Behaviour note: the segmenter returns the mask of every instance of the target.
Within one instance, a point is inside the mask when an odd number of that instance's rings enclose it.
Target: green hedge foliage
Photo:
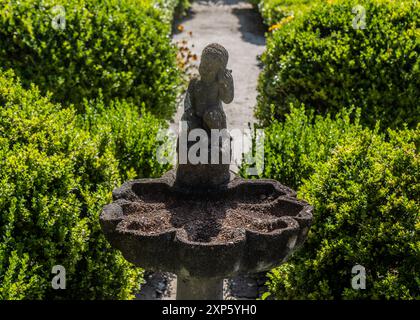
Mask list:
[[[264,69],[260,76],[258,104],[256,114],[263,124],[269,124],[273,117],[282,120],[289,111],[290,103],[303,104],[321,114],[336,113],[343,107],[355,106],[362,109],[361,122],[372,127],[380,119],[382,128],[393,127],[401,127],[404,122],[414,129],[420,117],[420,54],[419,37],[420,5],[418,1],[399,1],[377,0],[363,1],[335,0],[328,4],[316,2],[307,12],[275,30],[268,40],[267,49],[263,57]],[[366,29],[353,29],[352,22],[356,15],[351,11],[356,4],[364,5],[366,12]]]
[[[419,263],[420,251],[420,198],[419,167],[420,125],[414,130],[389,131],[387,140],[377,133],[365,130],[335,147],[331,157],[325,162],[318,164],[314,174],[301,186],[298,196],[307,200],[314,206],[314,222],[304,246],[289,262],[271,272],[269,285],[270,293],[278,299],[420,299],[420,267]],[[366,267],[366,290],[355,290],[351,287],[352,269],[356,263]]]
[[[316,2],[323,2],[324,4],[328,4],[328,0],[260,0],[262,1],[255,0],[249,1],[257,6],[260,13],[263,18],[265,24],[269,26],[273,25],[279,22],[283,19],[289,16],[297,16],[306,12],[310,10],[311,6]]]
[[[100,97],[99,99],[84,103],[85,113],[78,116],[78,126],[83,128],[95,136],[98,140],[100,149],[111,148],[115,157],[118,161],[118,167],[121,179],[124,181],[137,177],[157,177],[169,169],[169,165],[162,165],[157,162],[156,153],[157,146],[164,142],[164,136],[160,142],[158,140],[168,125],[164,121],[159,121],[152,115],[143,108],[140,117],[137,107],[124,101],[113,101],[106,105]]]
[[[170,118],[175,110],[175,100],[180,80],[176,66],[176,49],[170,43],[169,35],[171,27],[167,20],[170,13],[148,0],[110,0],[104,1],[82,0],[24,0],[18,1],[0,0],[0,65],[6,69],[13,68],[27,88],[33,82],[44,92],[51,91],[53,100],[65,105],[73,103],[77,106],[79,112],[83,112],[82,99],[95,99],[101,93],[106,104],[114,98],[125,99],[139,106],[144,103],[147,109],[160,118]],[[65,29],[54,28],[52,24],[60,13],[54,9],[57,5],[65,8]]]
[[[122,183],[121,177],[159,174],[160,169],[155,165],[150,165],[152,145],[156,142],[154,132],[159,122],[149,115],[139,118],[134,107],[130,108],[123,103],[114,103],[110,108],[115,112],[106,114],[101,112],[106,107],[99,103],[97,108],[87,105],[86,124],[82,124],[82,117],[72,108],[64,108],[51,102],[34,86],[29,90],[23,89],[12,73],[0,74],[0,276],[0,299],[128,299],[138,289],[142,273],[124,260],[120,254],[111,248],[100,230],[98,216],[103,206],[111,200],[111,191]],[[67,273],[67,290],[52,290],[51,281],[53,276],[51,272],[53,265],[64,265]],[[127,159],[125,154],[117,155],[121,150],[134,150],[133,159]]]
[[[163,10],[164,10],[164,18],[162,19],[168,23],[172,23],[175,18],[181,17],[186,14],[187,10],[189,9],[191,5],[190,0],[155,0],[156,4],[156,6]]]
[[[355,136],[359,134],[364,130],[359,122],[360,116],[360,109],[355,112],[351,110],[343,110],[334,117],[315,115],[313,110],[306,110],[304,106],[298,108],[291,105],[290,109],[290,113],[285,116],[285,122],[273,121],[270,126],[264,128],[265,139],[264,140],[264,170],[261,177],[266,178],[272,178],[280,181],[287,186],[297,189],[302,183],[304,179],[308,178],[314,171],[319,162],[324,162],[329,159],[335,146],[349,137]],[[241,172],[244,176],[246,166],[242,166]]]

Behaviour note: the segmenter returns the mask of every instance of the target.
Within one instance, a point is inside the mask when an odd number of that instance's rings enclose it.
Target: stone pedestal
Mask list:
[[[177,300],[223,300],[223,279],[215,278],[191,278],[193,277],[184,278],[178,275],[177,280]]]

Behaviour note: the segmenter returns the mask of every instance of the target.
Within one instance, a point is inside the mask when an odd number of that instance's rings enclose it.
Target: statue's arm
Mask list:
[[[234,97],[234,89],[233,78],[231,72],[231,70],[225,69],[218,75],[219,85],[219,96],[222,101],[227,104],[232,102],[232,101]]]

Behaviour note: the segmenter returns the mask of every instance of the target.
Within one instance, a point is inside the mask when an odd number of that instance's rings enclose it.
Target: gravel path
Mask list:
[[[253,113],[256,102],[257,90],[257,82],[260,69],[258,58],[263,52],[265,48],[264,26],[258,13],[252,9],[252,5],[244,1],[235,0],[216,1],[195,1],[192,5],[190,12],[184,19],[175,22],[175,33],[172,38],[174,43],[183,43],[198,59],[192,64],[196,67],[199,61],[202,49],[208,44],[216,42],[224,46],[229,52],[228,68],[233,70],[233,74],[235,89],[235,97],[232,103],[224,106],[227,117],[229,129],[244,129],[256,122]],[[137,298],[138,300],[175,299],[176,293],[176,276],[168,273],[147,273],[145,277],[146,283],[142,285],[142,289]],[[264,274],[224,280],[224,296],[225,300],[234,299],[256,299],[265,290],[264,286],[265,278]],[[178,128],[178,123],[183,111],[183,96],[171,126],[176,132]]]

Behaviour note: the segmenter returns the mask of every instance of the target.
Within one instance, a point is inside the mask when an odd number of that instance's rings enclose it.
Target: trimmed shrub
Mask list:
[[[79,0],[23,0],[18,2],[6,0],[0,0],[0,63],[5,69],[12,68],[21,79],[26,88],[33,82],[44,92],[51,91],[53,100],[64,105],[75,104],[79,112],[83,112],[83,98],[94,99],[101,93],[106,104],[114,98],[125,99],[139,106],[144,103],[147,109],[157,116],[170,119],[175,110],[175,100],[180,79],[176,65],[176,49],[170,43],[169,35],[171,26],[166,19],[168,12],[154,6],[153,2],[146,0],[115,0],[101,1]],[[65,11],[65,24],[58,24],[61,13],[56,5],[62,6]]]
[[[385,141],[384,137],[366,130],[337,146],[329,160],[318,164],[314,173],[301,187],[298,194],[314,206],[314,221],[305,244],[287,263],[273,270],[270,276],[269,287],[271,295],[280,299],[420,299],[420,267],[419,263],[420,251],[420,188],[419,177],[420,159],[418,154],[420,143],[420,125],[414,130],[389,131],[389,141]],[[366,268],[366,290],[354,290],[351,285],[352,277],[352,268],[358,264]]]
[[[273,121],[270,126],[264,128],[265,139],[264,140],[264,170],[261,177],[275,179],[296,190],[302,184],[303,180],[310,177],[314,172],[316,167],[320,162],[324,162],[330,158],[334,149],[340,142],[344,141],[349,137],[357,136],[365,130],[359,123],[360,115],[360,110],[354,112],[351,110],[343,110],[333,118],[329,115],[323,117],[319,115],[315,116],[313,110],[305,110],[304,106],[297,108],[292,105],[290,113],[285,115],[285,122]],[[241,175],[245,175],[246,164],[241,167]]]
[[[158,120],[143,108],[140,117],[138,111],[138,107],[123,101],[112,101],[106,106],[100,98],[89,102],[85,102],[85,113],[78,116],[78,125],[88,131],[95,136],[101,149],[111,148],[114,155],[118,162],[118,168],[122,181],[138,177],[156,177],[161,176],[164,172],[170,168],[170,165],[162,165],[158,163],[156,155],[157,150],[157,146],[165,141],[158,141],[160,132],[167,127],[166,122]]]
[[[263,0],[259,1],[253,0],[250,2],[257,6],[263,18],[265,24],[269,26],[275,25],[275,24],[280,22],[283,19],[290,16],[297,16],[302,14],[310,10],[311,6],[316,2],[323,2],[327,4],[329,0]]]
[[[116,103],[111,106],[114,115],[97,113],[106,108],[101,103],[95,112],[88,109],[89,122],[84,129],[81,119],[72,108],[63,108],[59,105],[53,104],[33,86],[28,90],[23,89],[12,73],[0,74],[0,160],[0,295],[0,299],[129,299],[140,285],[142,272],[124,260],[120,253],[112,249],[101,232],[98,217],[103,205],[111,201],[111,191],[121,184],[120,176],[154,174],[160,170],[157,165],[148,163],[154,141],[153,132],[159,123],[149,115],[139,119],[133,107],[129,108],[125,103]],[[66,269],[67,290],[54,290],[51,285],[53,265],[63,265]],[[134,159],[124,162],[124,155],[117,161],[115,152],[135,149],[138,163]],[[153,129],[147,136],[144,125]],[[134,125],[138,126],[139,131],[131,131]],[[145,144],[144,149],[139,148],[139,144]],[[137,146],[134,139],[140,139]],[[122,133],[124,127],[128,132]]]
[[[164,21],[167,21],[167,23],[172,23],[174,19],[175,18],[183,16],[187,11],[191,5],[190,0],[156,0],[156,5],[163,10],[164,10]]]
[[[362,109],[361,123],[374,127],[377,120],[381,121],[381,127],[401,127],[404,122],[411,128],[415,127],[420,117],[420,48],[418,44],[419,35],[420,7],[417,1],[395,1],[381,0],[359,1],[366,9],[366,29],[353,29],[352,22],[356,15],[351,12],[355,2],[347,0],[338,0],[329,5],[315,3],[311,10],[274,31],[268,40],[267,49],[263,56],[264,69],[260,76],[258,103],[256,115],[264,124],[269,124],[273,117],[282,121],[289,110],[290,103],[303,104],[321,114],[336,114],[343,107],[349,107],[353,105]]]

